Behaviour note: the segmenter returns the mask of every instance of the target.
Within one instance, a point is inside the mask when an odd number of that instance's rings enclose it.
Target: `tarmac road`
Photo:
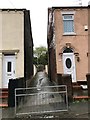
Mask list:
[[[18,116],[16,117],[14,113],[14,108],[3,108],[2,113],[2,115],[3,119],[2,120],[6,120],[7,120],[7,119],[4,119],[4,118],[8,118],[8,119],[9,120],[9,119],[14,118],[11,120],[13,120],[14,120],[15,117],[15,119],[16,120],[18,120],[16,118],[22,118],[19,120],[27,120],[24,118],[34,119],[32,120],[37,119],[37,120],[43,118],[43,119],[48,118],[52,118],[52,120],[55,118],[57,118],[54,120],[58,120],[58,118],[65,118],[65,120],[69,120],[67,118],[72,118],[70,120],[90,120],[90,111],[88,109],[89,105],[88,107],[88,101],[81,101],[79,102],[71,103],[69,106],[69,111],[67,112],[51,113],[49,114],[36,115],[32,116],[34,115],[31,116],[31,115]],[[77,119],[74,119],[75,118]]]

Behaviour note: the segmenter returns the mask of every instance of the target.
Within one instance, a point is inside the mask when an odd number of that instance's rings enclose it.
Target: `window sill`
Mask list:
[[[75,36],[77,34],[73,32],[71,33],[65,33],[62,35],[67,36]]]

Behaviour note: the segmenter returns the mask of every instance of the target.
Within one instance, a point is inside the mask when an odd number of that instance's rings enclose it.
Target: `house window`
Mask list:
[[[11,72],[11,62],[8,62],[7,65],[7,72]]]
[[[72,62],[70,58],[67,58],[66,61],[66,66],[69,70],[71,68],[72,64]]]
[[[74,32],[74,15],[72,14],[63,14],[63,26],[64,34],[73,34]]]

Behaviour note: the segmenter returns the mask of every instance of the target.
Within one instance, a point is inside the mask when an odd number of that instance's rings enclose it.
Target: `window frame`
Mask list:
[[[75,11],[67,11],[65,12],[61,12],[62,16],[63,24],[63,35],[76,35],[75,31],[74,18]],[[73,24],[74,32],[65,32],[64,29],[64,21],[68,21],[69,20],[73,21]],[[72,19],[66,19],[65,20],[64,15],[71,15],[72,17]]]

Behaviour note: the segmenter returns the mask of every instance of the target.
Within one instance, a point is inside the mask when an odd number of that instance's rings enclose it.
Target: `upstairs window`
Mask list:
[[[70,12],[66,11],[68,12],[62,12],[63,21],[63,25],[64,35],[73,35],[74,34],[75,35],[74,20],[74,16],[75,12],[73,11],[68,11]]]
[[[74,32],[74,16],[72,15],[63,15],[63,23],[64,29],[64,33],[70,33]]]

